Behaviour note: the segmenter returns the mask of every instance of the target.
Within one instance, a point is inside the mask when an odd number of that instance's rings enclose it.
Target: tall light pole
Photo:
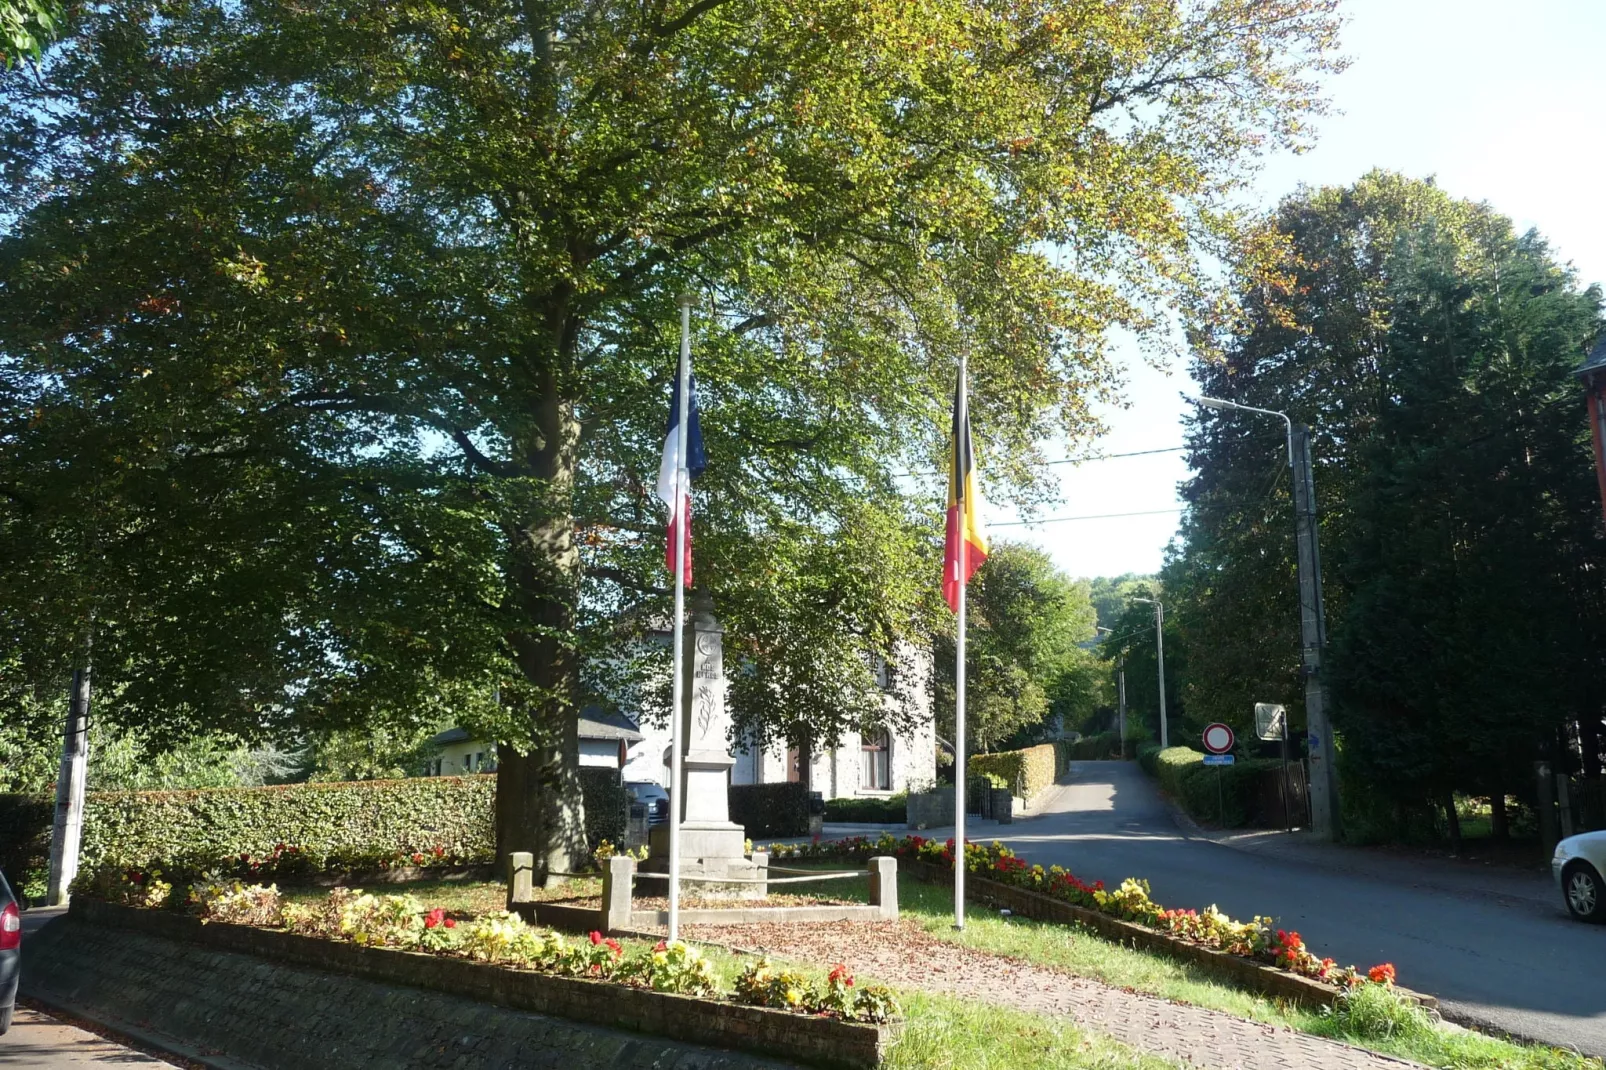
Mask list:
[[[1124,670],[1124,654],[1117,654],[1117,667],[1118,729],[1122,758],[1125,759],[1126,729],[1126,694]],[[1113,630],[1105,627],[1095,625],[1096,632],[1101,632],[1107,635],[1113,635]]]
[[[1327,709],[1327,693],[1320,662],[1326,639],[1309,427],[1293,424],[1287,413],[1206,397],[1188,399],[1203,407],[1276,417],[1285,423],[1290,467],[1293,475],[1296,528],[1296,558],[1300,606],[1302,669],[1304,677],[1308,748],[1311,768],[1309,781],[1313,830],[1320,839],[1336,840],[1340,829],[1336,752]]]
[[[1133,598],[1132,601],[1154,605],[1155,613],[1159,698],[1159,716],[1160,744],[1163,749],[1169,746],[1166,705],[1165,671],[1163,653],[1163,603],[1158,599]]]

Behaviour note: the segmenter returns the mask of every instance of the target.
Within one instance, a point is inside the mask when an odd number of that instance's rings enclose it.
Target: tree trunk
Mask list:
[[[525,709],[530,728],[525,754],[509,743],[499,743],[495,821],[498,856],[504,863],[508,853],[526,851],[535,855],[535,878],[548,886],[562,880],[553,873],[576,872],[588,855],[578,768],[579,659],[575,631],[580,582],[580,558],[574,534],[573,499],[579,429],[572,405],[561,399],[554,376],[543,374],[528,438],[514,442],[515,458],[541,483],[538,498],[509,530],[512,595],[527,626],[506,636],[528,688],[511,700]]]
[[[1506,802],[1503,786],[1498,788],[1490,797],[1491,815],[1491,835],[1494,840],[1504,841],[1509,839],[1509,821]]]
[[[1463,848],[1460,824],[1453,791],[1445,791],[1443,798],[1443,803],[1446,813],[1448,833],[1453,853],[1458,856],[1462,854]]]

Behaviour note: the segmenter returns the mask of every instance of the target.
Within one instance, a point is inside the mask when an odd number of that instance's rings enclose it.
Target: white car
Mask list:
[[[1606,829],[1568,837],[1558,843],[1552,861],[1552,870],[1570,913],[1583,921],[1606,922],[1606,838]]]

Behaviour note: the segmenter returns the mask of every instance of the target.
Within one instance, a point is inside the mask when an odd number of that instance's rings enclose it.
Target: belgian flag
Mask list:
[[[942,587],[944,597],[951,609],[958,613],[961,590],[988,555],[989,549],[982,516],[983,506],[972,446],[968,414],[967,384],[962,370],[955,394],[946,531],[946,540]]]

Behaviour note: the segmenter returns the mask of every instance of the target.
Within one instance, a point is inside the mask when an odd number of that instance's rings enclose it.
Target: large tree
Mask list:
[[[1199,268],[1206,257],[1255,258],[1232,204],[1258,151],[1300,140],[1319,99],[1312,75],[1335,65],[1333,0],[908,5],[880,0],[698,0],[692,3],[177,1],[86,9],[40,69],[0,81],[7,229],[0,247],[6,533],[24,566],[3,594],[9,623],[57,622],[28,639],[39,673],[93,657],[136,721],[334,728],[360,718],[419,718],[446,703],[499,740],[498,841],[563,865],[576,848],[575,719],[587,650],[625,622],[661,619],[666,596],[651,480],[671,373],[677,298],[697,294],[698,372],[711,465],[697,496],[698,568],[745,654],[821,680],[930,621],[931,530],[940,489],[899,476],[934,467],[958,354],[971,354],[975,421],[996,495],[1030,502],[1044,493],[1031,467],[1043,438],[1088,432],[1087,401],[1110,385],[1105,328],[1159,329],[1155,307],[1203,320],[1224,306]],[[811,666],[792,642],[823,630],[835,640]],[[825,581],[795,561],[830,562]]]

